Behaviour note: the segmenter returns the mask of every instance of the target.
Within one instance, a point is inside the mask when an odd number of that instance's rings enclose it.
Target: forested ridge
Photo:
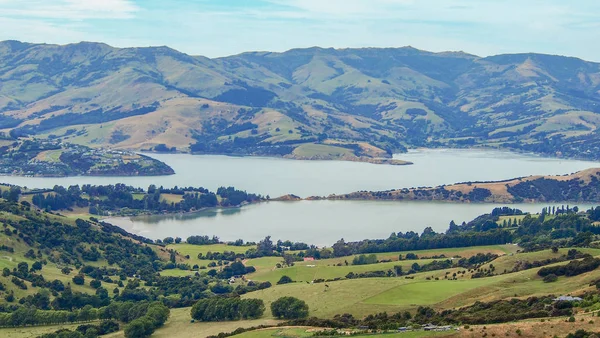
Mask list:
[[[81,186],[77,185],[66,187],[56,186],[52,189],[27,191],[22,194],[32,195],[32,202],[36,207],[49,211],[71,210],[75,208],[87,208],[91,215],[104,215],[117,213],[126,214],[174,212],[187,212],[216,207],[231,207],[266,200],[262,196],[235,189],[234,187],[221,187],[215,193],[203,188],[184,187],[165,188],[152,185],[145,190],[121,184],[102,186],[96,186],[87,184]]]

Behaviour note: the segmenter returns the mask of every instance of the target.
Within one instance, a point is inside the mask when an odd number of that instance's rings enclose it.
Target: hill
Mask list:
[[[374,192],[370,191],[363,191],[340,195],[331,195],[327,197],[311,197],[307,199],[356,200],[418,200],[464,202],[512,203],[531,202],[600,202],[600,169],[588,169],[576,173],[558,176],[531,176],[496,182],[469,182],[440,186],[432,188],[408,188]]]
[[[9,142],[5,145],[0,144],[0,175],[40,176],[51,177],[84,175],[85,176],[154,176],[174,174],[174,170],[164,163],[147,156],[128,151],[119,151],[104,149],[94,149],[81,145],[60,142],[55,140],[22,140],[13,142]]]
[[[256,52],[215,59],[187,55],[166,47],[117,49],[104,44],[87,42],[62,46],[5,41],[0,43],[0,130],[13,137],[23,136],[50,137],[88,146],[204,153],[273,155],[309,159],[340,159],[389,158],[392,153],[416,146],[465,146],[482,145],[532,151],[548,155],[599,158],[597,128],[600,123],[600,65],[574,58],[536,54],[501,55],[483,58],[463,53],[432,53],[408,47],[400,48],[329,49],[315,48],[291,50],[283,53]]]
[[[412,328],[431,323],[438,325],[478,325],[503,324],[489,327],[491,331],[512,327],[530,328],[524,323],[510,323],[516,320],[538,319],[562,321],[572,315],[588,320],[600,307],[598,268],[600,264],[598,242],[600,207],[581,214],[571,210],[523,216],[521,224],[499,225],[500,217],[521,215],[517,209],[498,209],[467,224],[450,227],[447,233],[397,233],[384,240],[367,240],[353,243],[337,242],[330,248],[318,248],[301,243],[273,242],[268,237],[258,243],[220,243],[217,237],[193,236],[186,240],[169,238],[156,241],[133,235],[95,218],[76,219],[36,209],[25,200],[18,203],[0,199],[0,269],[0,337],[30,337],[66,329],[74,331],[46,337],[138,337],[130,332],[141,324],[146,338],[156,330],[156,336],[201,337],[262,325],[296,326],[345,330],[358,333],[382,333],[408,326]],[[277,320],[265,309],[281,296],[294,296],[308,303],[310,317],[287,321]],[[207,300],[222,300],[215,318],[192,318],[190,305]],[[248,317],[224,318],[231,310],[227,305],[247,301],[238,311],[258,310]],[[549,335],[579,328],[594,329],[594,325],[572,321],[567,327],[547,328]],[[583,300],[578,302],[554,301],[556,295],[579,295]],[[283,282],[281,276],[289,274],[298,280]],[[420,328],[415,336],[431,336]],[[312,257],[316,260],[304,262],[305,257]],[[504,243],[519,242],[520,247]]]

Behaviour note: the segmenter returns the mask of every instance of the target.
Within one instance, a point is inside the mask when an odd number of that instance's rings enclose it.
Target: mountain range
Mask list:
[[[311,159],[346,159],[385,158],[411,147],[462,147],[479,145],[535,152],[555,156],[600,158],[600,64],[569,57],[538,54],[516,54],[481,57],[461,52],[432,53],[410,47],[396,48],[330,49],[317,48],[295,49],[283,53],[253,52],[216,59],[188,55],[166,47],[132,48],[114,48],[105,44],[85,42],[65,46],[5,41],[0,43],[0,130],[6,143],[18,137],[56,139],[75,144],[122,149],[228,154],[273,155]]]

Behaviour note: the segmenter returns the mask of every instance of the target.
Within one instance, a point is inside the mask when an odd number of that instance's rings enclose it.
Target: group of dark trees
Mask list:
[[[60,255],[50,255],[44,256],[50,261],[60,264],[80,264],[84,261],[94,261],[101,257],[107,260],[108,264],[117,264],[127,276],[131,276],[135,274],[152,275],[161,268],[161,264],[157,265],[158,256],[150,247],[138,244],[120,236],[116,236],[112,228],[102,227],[100,231],[90,231],[95,224],[81,220],[76,221],[77,227],[50,220],[42,215],[30,213],[22,220],[15,220],[7,219],[3,226],[7,229],[11,229],[25,243],[31,246],[37,246],[41,252],[59,251]],[[0,202],[0,210],[10,210],[10,204]]]
[[[600,234],[600,226],[592,224],[596,218],[600,218],[600,208],[590,210],[585,213],[581,213],[575,208],[555,209],[555,217],[550,217],[526,215],[515,230],[503,226],[499,220],[501,216],[512,216],[521,214],[520,210],[505,208],[497,208],[492,213],[481,215],[470,222],[457,225],[452,221],[446,233],[436,233],[433,229],[428,227],[420,234],[413,232],[401,233],[393,233],[388,239],[372,240],[365,240],[357,242],[346,242],[342,239],[332,246],[334,257],[340,257],[359,254],[404,251],[411,251],[444,248],[476,246],[502,244],[517,242],[527,250],[534,250],[547,249],[553,246],[587,246],[593,239],[594,235]]]
[[[255,319],[259,318],[264,314],[265,306],[262,300],[258,299],[242,299],[238,297],[212,297],[214,298],[203,299],[194,304],[191,310],[192,319],[206,322],[223,321],[235,321],[245,319]],[[309,309],[307,304],[302,300],[292,297],[282,297],[275,301],[271,305],[271,312],[274,317],[288,320],[305,318],[308,317]]]
[[[246,193],[232,187],[220,188],[216,194],[202,188],[180,188],[166,189],[161,187],[151,186],[146,191],[122,184],[99,186],[85,185],[81,186],[75,185],[68,188],[57,186],[50,190],[34,194],[32,198],[33,204],[39,208],[49,211],[65,210],[77,207],[89,207],[90,213],[100,215],[111,212],[126,210],[146,212],[185,212],[219,206],[238,206],[244,203],[249,203],[263,200],[260,195]],[[181,200],[177,202],[170,202],[162,197],[163,193],[181,196]],[[218,197],[222,198],[220,203]]]
[[[579,179],[574,179],[566,181],[553,179],[541,178],[533,180],[524,181],[513,186],[507,186],[508,192],[512,194],[518,201],[522,200],[553,201],[597,201],[600,197],[600,190],[598,189],[600,182],[596,176],[592,175],[590,183]]]
[[[584,259],[580,260],[574,260],[565,265],[546,267],[541,268],[538,272],[538,276],[545,277],[549,275],[562,276],[568,276],[566,277],[576,276],[587,272],[592,271],[600,267],[600,258],[595,258],[588,255]]]
[[[394,234],[387,239],[383,240],[365,240],[358,242],[346,242],[342,239],[333,245],[333,256],[340,257],[364,253],[374,253],[404,251],[412,251],[442,248],[461,247],[490,245],[511,243],[513,239],[512,233],[508,230],[498,229],[483,232],[469,231],[463,231],[455,233],[443,234],[438,234],[429,228],[421,235],[412,232],[404,234],[400,233]]]
[[[206,322],[221,321],[234,321],[244,319],[255,319],[259,318],[264,314],[265,308],[263,301],[258,299],[242,299],[238,297],[233,297],[229,298],[223,297],[212,297],[214,298],[203,299],[194,304],[191,310],[191,315],[193,319]]]
[[[120,328],[119,323],[113,320],[105,320],[96,325],[94,324],[84,324],[77,327],[75,331],[73,331],[66,329],[62,329],[52,333],[41,335],[40,338],[92,338],[105,335],[119,331]]]

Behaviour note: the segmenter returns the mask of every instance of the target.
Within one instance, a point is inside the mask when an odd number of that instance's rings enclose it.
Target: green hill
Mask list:
[[[319,48],[297,49],[282,53],[256,52],[215,59],[187,55],[166,47],[116,49],[101,43],[82,43],[63,46],[6,41],[0,43],[0,128],[5,134],[56,138],[77,144],[100,147],[189,151],[201,153],[276,155],[307,159],[335,158],[343,159],[382,158],[411,146],[457,146],[484,145],[531,151],[550,155],[598,158],[600,65],[574,58],[536,54],[501,55],[483,58],[463,53],[433,53],[410,48],[323,49]],[[317,143],[321,147],[306,147]]]

